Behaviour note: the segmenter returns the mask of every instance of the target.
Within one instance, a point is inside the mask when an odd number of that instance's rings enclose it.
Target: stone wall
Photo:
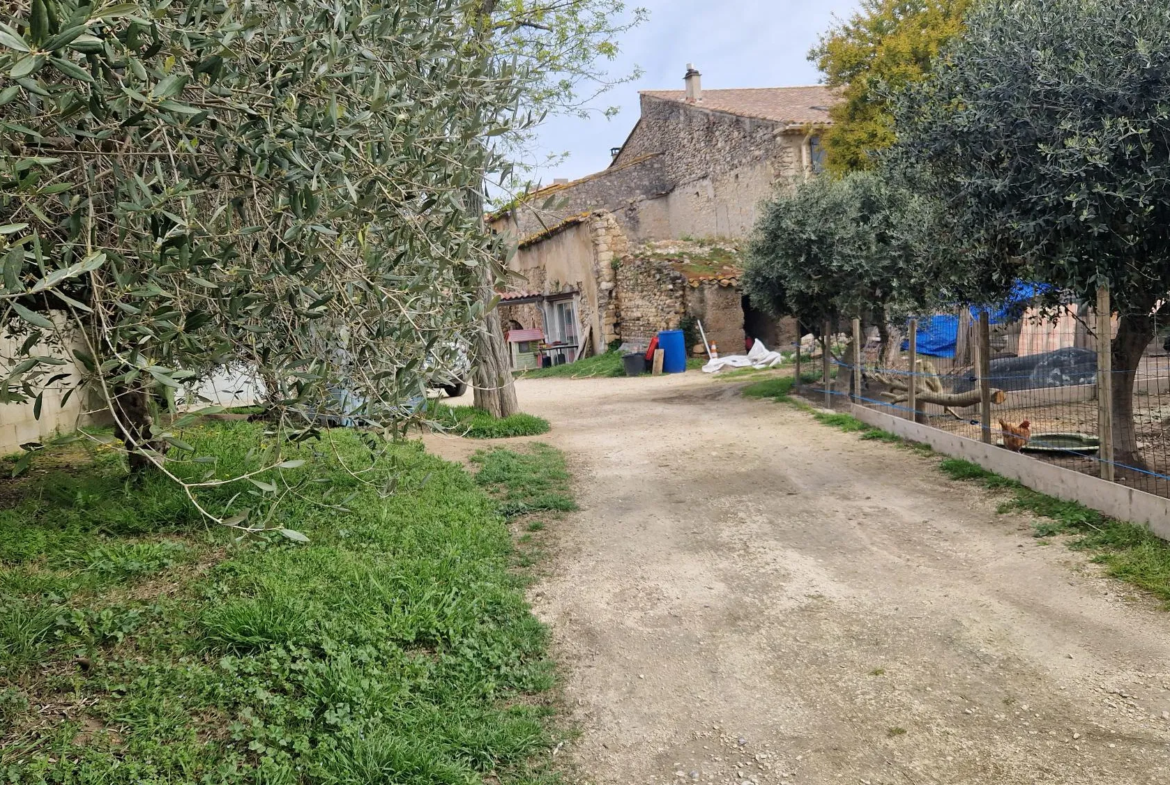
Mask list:
[[[60,433],[70,433],[82,426],[108,421],[100,414],[91,414],[90,409],[97,408],[85,388],[74,391],[66,402],[65,396],[80,380],[82,373],[69,353],[52,344],[42,343],[33,347],[32,353],[64,359],[67,364],[53,368],[53,373],[70,373],[69,377],[55,383],[44,391],[40,417],[36,417],[32,400],[26,404],[0,404],[0,455],[19,452],[20,445],[35,442]],[[27,335],[0,331],[0,365],[11,368]],[[63,316],[53,314],[51,318],[59,325],[66,323]]]
[[[618,272],[621,262],[629,253],[629,240],[615,216],[603,211],[590,216],[591,237],[594,250],[594,268],[598,277],[598,317],[601,329],[596,335],[601,337],[596,347],[602,352],[612,342],[619,339],[618,327],[619,319],[619,301],[617,289]]]
[[[693,237],[745,237],[751,232],[764,201],[773,197],[778,184],[799,182],[805,178],[809,165],[808,136],[773,121],[745,117],[645,95],[641,99],[642,116],[618,157],[608,169],[574,182],[543,189],[495,223],[499,226],[510,225],[520,238],[536,234],[575,214],[600,210],[612,212],[627,236],[635,242]]]
[[[805,158],[801,146],[808,142],[803,134],[794,132],[775,121],[745,117],[648,95],[642,95],[640,120],[622,152],[614,162],[615,168],[650,153],[662,152],[665,179],[673,186],[706,178],[718,180],[724,175],[740,170],[755,162],[762,162],[771,170],[774,179],[800,179],[804,176]]]
[[[691,281],[686,298],[686,314],[702,321],[708,342],[716,344],[721,355],[742,354],[745,348],[744,315],[742,304],[742,294],[736,282],[730,282],[725,279]]]
[[[617,338],[616,261],[628,253],[628,242],[613,214],[599,212],[572,217],[545,232],[522,242],[509,263],[509,269],[522,278],[514,287],[545,296],[572,291],[577,292],[578,319],[582,338],[588,333],[594,351],[602,352],[609,343]],[[538,305],[507,306],[501,305],[501,318],[516,320],[526,328],[544,328],[544,321]]]
[[[662,155],[651,155],[636,159],[566,185],[553,186],[543,189],[515,208],[507,215],[498,217],[492,222],[497,231],[514,231],[520,240],[544,232],[567,218],[585,213],[602,210],[613,213],[626,235],[637,240],[669,235],[669,219],[665,203],[658,203],[672,188],[664,176]]]
[[[505,335],[509,330],[516,329],[515,324],[519,324],[521,329],[539,329],[543,331],[545,327],[543,314],[539,306],[535,303],[527,303],[516,305],[509,305],[506,301],[498,305]]]
[[[668,262],[627,256],[619,262],[616,280],[620,318],[618,331],[622,341],[647,345],[652,337],[662,330],[677,329],[686,311],[686,296],[687,284],[683,275],[675,270]]]
[[[665,211],[669,219],[669,238],[700,237],[744,238],[751,234],[767,200],[775,197],[779,182],[795,182],[787,172],[791,161],[782,164],[782,169],[778,172],[776,162],[768,159],[757,159],[733,170],[679,184],[666,198]],[[780,139],[777,144],[787,150],[789,160],[800,154],[800,137],[787,136]]]
[[[69,377],[58,381],[44,390],[40,418],[36,416],[33,401],[26,404],[0,404],[0,456],[18,452],[21,445],[39,441],[60,434],[71,433],[84,426],[112,424],[112,418],[100,394],[91,388],[82,387],[65,397],[83,376],[70,351],[49,343],[41,343],[32,348],[32,353],[63,359],[65,364],[54,368],[52,373],[69,373]],[[221,368],[192,388],[181,391],[176,398],[180,408],[206,406],[205,401],[225,406],[247,406],[263,399],[263,388],[255,371],[247,366],[240,366]],[[27,336],[0,330],[0,367],[11,367],[21,345]],[[58,313],[50,313],[52,320],[63,328],[66,318]],[[85,348],[80,341],[76,348]]]

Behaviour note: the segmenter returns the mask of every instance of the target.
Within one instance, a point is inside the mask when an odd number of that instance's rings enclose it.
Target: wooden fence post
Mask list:
[[[803,335],[803,330],[799,318],[796,321],[797,336],[796,341],[795,368],[794,370],[795,374],[793,388],[798,393],[801,387],[801,346]]]
[[[830,321],[825,320],[823,324],[822,337],[822,371],[824,398],[825,409],[832,409],[831,390],[831,370],[830,333],[832,326]]]
[[[853,364],[853,395],[852,399],[854,403],[861,403],[862,369],[862,360],[863,356],[862,333],[860,319],[856,318],[852,320],[853,343],[854,347],[852,362]]]
[[[1098,429],[1100,445],[1099,452],[1100,476],[1107,481],[1115,481],[1113,429],[1112,362],[1111,347],[1111,319],[1112,311],[1109,289],[1099,285],[1097,292],[1097,380],[1097,388],[1099,423]]]
[[[909,374],[907,378],[907,396],[908,419],[918,422],[917,409],[917,377],[916,373],[917,355],[917,341],[918,323],[917,319],[909,319],[909,352],[908,356],[909,368]]]
[[[982,309],[979,314],[977,338],[977,357],[979,386],[981,397],[980,412],[982,437],[982,441],[987,444],[994,444],[991,426],[990,340],[989,313],[987,309]]]

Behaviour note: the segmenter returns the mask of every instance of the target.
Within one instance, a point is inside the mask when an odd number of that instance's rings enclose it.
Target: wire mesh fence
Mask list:
[[[999,307],[954,309],[930,314],[884,329],[863,329],[857,350],[850,331],[822,325],[815,332],[815,343],[805,339],[802,375],[818,374],[816,380],[804,385],[803,394],[817,404],[844,409],[854,402],[971,439],[980,440],[1069,469],[1106,478],[1149,493],[1170,498],[1170,316],[1154,315],[1152,329],[1139,338],[1138,351],[1126,355],[1098,342],[1116,337],[1120,321],[1115,314],[1108,321],[1109,338],[1102,338],[1106,326],[1092,303],[1043,304],[1035,293]],[[821,358],[827,346],[832,370],[826,385]],[[855,357],[860,359],[860,389],[855,380]],[[1101,377],[1108,379],[1103,394]]]

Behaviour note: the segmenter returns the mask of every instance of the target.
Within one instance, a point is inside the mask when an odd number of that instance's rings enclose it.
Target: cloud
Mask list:
[[[726,0],[631,0],[631,4],[645,6],[650,12],[650,21],[626,34],[620,42],[622,53],[607,69],[614,76],[631,73],[637,65],[645,71],[641,79],[618,86],[589,105],[594,111],[587,120],[576,117],[553,117],[540,130],[534,160],[542,160],[549,154],[569,153],[567,160],[539,168],[537,176],[546,183],[561,177],[575,179],[603,169],[610,164],[609,148],[621,145],[639,116],[638,91],[649,89],[682,89],[686,63],[693,63],[703,75],[703,89],[810,85],[819,82],[819,72],[806,58],[809,50],[837,16],[846,16],[856,10],[860,0]],[[601,112],[612,105],[621,108],[618,116],[607,120]]]

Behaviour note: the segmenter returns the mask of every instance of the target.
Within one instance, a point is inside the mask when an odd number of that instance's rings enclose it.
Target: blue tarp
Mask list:
[[[959,322],[959,316],[944,314],[919,319],[917,345],[917,354],[938,357],[953,358],[956,352]],[[1022,283],[1016,285],[1006,301],[997,307],[988,308],[990,324],[996,324],[1018,320],[1029,302],[1044,290],[1042,286]],[[970,309],[973,320],[977,321],[984,307],[974,306]],[[908,351],[909,343],[907,339],[903,344],[902,349]]]

